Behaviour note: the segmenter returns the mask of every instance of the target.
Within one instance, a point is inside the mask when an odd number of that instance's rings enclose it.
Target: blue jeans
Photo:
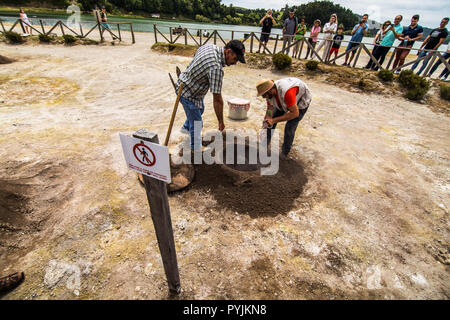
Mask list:
[[[430,60],[431,56],[431,55],[428,55],[428,53],[428,51],[424,50],[423,50],[419,53],[418,58],[418,59],[427,55],[429,56],[426,57],[424,58],[423,63],[421,67],[417,73],[419,75],[424,71],[428,64]],[[415,70],[415,69],[418,65],[420,62],[421,61],[414,63],[411,69],[411,70]]]
[[[288,155],[291,149],[295,135],[296,130],[300,121],[306,113],[308,108],[304,109],[299,109],[299,116],[286,122],[284,133],[284,139],[282,147],[282,152],[286,155]],[[272,134],[271,130],[276,128],[277,122],[269,129],[267,129],[267,143],[269,144],[271,140],[271,134]],[[285,112],[278,109],[276,109],[272,117],[273,118],[281,116],[285,114]]]
[[[186,114],[186,120],[182,128],[188,130],[190,134],[190,138],[191,150],[194,150],[194,146],[201,149],[201,131],[203,124],[202,119],[202,115],[204,111],[204,105],[202,100],[202,108],[197,107],[193,102],[181,96],[180,100]],[[194,132],[194,124],[197,120],[200,124],[198,132]]]
[[[442,62],[440,61],[442,60],[438,60],[431,69],[429,73],[429,76],[431,76],[436,70]],[[442,77],[449,74],[449,71],[446,67],[442,72],[440,76],[441,77]],[[443,55],[444,59],[446,59],[450,58],[450,53],[448,52],[444,52]]]

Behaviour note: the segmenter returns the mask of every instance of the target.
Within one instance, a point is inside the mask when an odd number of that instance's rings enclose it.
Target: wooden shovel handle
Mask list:
[[[180,86],[179,86],[177,98],[175,103],[171,118],[169,126],[165,140],[164,145],[165,146],[169,145],[168,144],[172,129],[176,114],[178,106],[181,96],[182,91],[185,83],[181,82]]]

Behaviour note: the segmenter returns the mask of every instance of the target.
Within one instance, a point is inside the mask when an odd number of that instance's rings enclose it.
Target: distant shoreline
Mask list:
[[[11,16],[15,15],[19,16],[19,9],[24,8],[27,14],[33,19],[32,15],[37,15],[41,14],[50,15],[68,15],[65,9],[60,9],[40,8],[20,6],[16,7],[0,7],[0,15],[4,15]],[[213,24],[225,24],[222,22],[212,20],[210,23],[206,23],[202,22],[196,20],[183,17],[176,17],[174,19],[169,16],[163,16],[160,18],[154,18],[150,16],[142,15],[137,15],[121,14],[119,15],[111,13],[107,13],[109,17],[118,18],[122,18],[139,19],[156,21],[185,22],[207,24],[215,25]],[[93,15],[91,12],[81,12],[82,15],[87,16]],[[255,25],[249,24],[239,24],[239,26],[251,26],[255,27]]]

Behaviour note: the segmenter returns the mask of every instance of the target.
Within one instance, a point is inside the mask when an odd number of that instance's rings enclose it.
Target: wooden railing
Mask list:
[[[347,52],[344,52],[331,59],[329,51],[325,59],[323,59],[312,45],[308,42],[309,36],[302,39],[295,39],[294,36],[282,36],[278,34],[270,33],[269,36],[275,42],[271,50],[262,42],[258,36],[262,32],[253,32],[230,30],[208,29],[196,29],[178,28],[169,27],[169,35],[164,34],[160,29],[168,26],[159,26],[154,23],[154,31],[155,43],[158,42],[158,34],[168,43],[173,44],[179,42],[187,45],[190,38],[198,47],[206,44],[211,40],[216,45],[219,39],[224,46],[227,43],[220,34],[219,32],[230,32],[232,38],[228,40],[233,40],[235,33],[239,32],[244,34],[243,43],[248,42],[249,46],[248,52],[253,53],[255,44],[262,47],[262,53],[267,53],[271,55],[278,53],[285,52],[298,46],[298,52],[291,55],[295,58],[300,57],[305,46],[310,49],[311,54],[318,58],[320,62],[328,64],[335,63],[337,59],[345,56]],[[356,51],[351,67],[355,69],[363,51],[379,70],[389,69],[394,59],[398,49],[406,49],[402,47],[388,47],[394,49],[387,65],[385,69],[374,56],[367,46],[373,46],[374,45],[360,42],[350,51]],[[450,65],[442,55],[441,51],[433,50],[427,50],[428,54],[406,63],[391,70],[394,71],[400,70],[426,59],[430,59],[423,75],[427,75],[431,68],[438,59],[443,63],[446,68],[450,69]],[[285,47],[279,46],[279,42],[283,43],[286,37],[292,37],[291,43]],[[211,31],[208,37],[202,35],[205,30]],[[197,31],[197,39],[192,35],[191,30]],[[178,36],[174,37],[173,34],[175,29],[177,29]],[[349,43],[353,41],[343,40],[340,43]],[[419,50],[411,48],[411,52],[416,52]],[[318,40],[326,40],[319,37]]]
[[[71,33],[80,38],[86,38],[93,30],[98,29],[101,41],[105,41],[104,40],[101,23],[97,22],[87,33],[84,34],[82,24],[79,24],[79,31],[74,31],[71,27],[67,26],[64,22],[60,20],[56,22],[57,23],[46,32],[43,21],[39,19],[41,30],[37,29],[33,26],[27,23],[20,19],[17,19],[12,26],[8,29],[6,29],[2,21],[0,19],[0,24],[2,28],[0,31],[4,33],[12,31],[18,26],[20,26],[24,34],[26,32],[25,27],[26,26],[37,32],[38,34],[49,35],[57,28],[59,27],[61,31],[62,35],[64,35],[67,33]],[[132,23],[130,22],[108,22],[108,24],[117,25],[118,35],[114,34],[111,30],[105,29],[107,31],[112,35],[121,41],[122,41],[122,36],[120,28],[121,25],[129,25],[132,37],[132,43],[135,44],[135,38]]]

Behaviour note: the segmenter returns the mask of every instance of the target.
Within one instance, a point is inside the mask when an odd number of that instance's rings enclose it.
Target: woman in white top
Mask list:
[[[31,23],[25,12],[23,8],[21,8],[20,11],[20,19],[22,20],[24,27],[26,31],[26,34],[28,34],[32,35],[32,32]]]
[[[318,54],[320,50],[323,46],[324,48],[322,58],[325,62],[326,60],[328,55],[332,44],[333,34],[336,33],[337,29],[338,21],[337,16],[336,14],[332,14],[328,23],[326,23],[323,29],[323,33],[324,33],[323,39],[318,46],[316,50]]]

